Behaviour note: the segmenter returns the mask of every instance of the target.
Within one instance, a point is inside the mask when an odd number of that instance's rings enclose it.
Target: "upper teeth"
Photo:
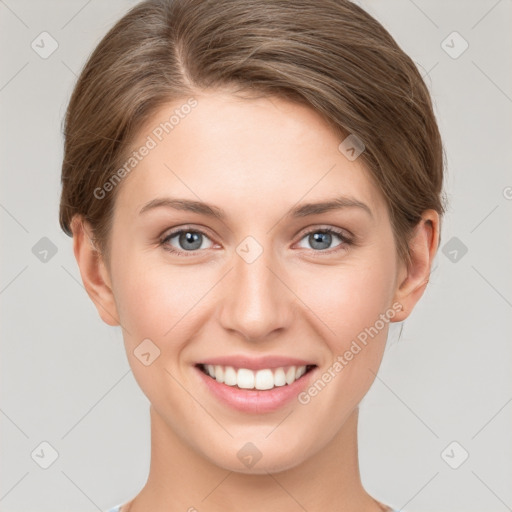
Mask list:
[[[217,365],[203,365],[203,367],[212,378],[229,386],[237,386],[244,389],[268,390],[278,386],[282,386],[291,384],[302,376],[306,371],[306,366],[298,366],[280,367],[276,369],[263,369],[256,371],[244,368],[235,369],[234,367]]]

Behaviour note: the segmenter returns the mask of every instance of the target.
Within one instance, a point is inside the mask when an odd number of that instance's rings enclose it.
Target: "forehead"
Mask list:
[[[351,196],[372,206],[372,210],[382,213],[386,208],[384,198],[362,163],[362,159],[349,160],[337,149],[342,140],[313,108],[280,98],[268,97],[252,99],[217,91],[195,95],[193,103],[187,98],[163,106],[141,129],[133,144],[132,150],[139,153],[136,164],[123,181],[116,206],[128,210],[138,210],[148,201],[168,194],[217,204],[224,209],[252,208],[261,213],[282,207],[342,195]],[[150,150],[138,151],[145,146]]]

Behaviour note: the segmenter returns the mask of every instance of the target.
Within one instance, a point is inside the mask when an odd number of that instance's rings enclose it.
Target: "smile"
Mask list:
[[[288,386],[292,384],[314,368],[316,365],[288,366],[284,366],[276,368],[264,368],[256,371],[246,368],[236,368],[232,366],[206,364],[199,364],[198,367],[207,375],[218,382],[229,386],[247,390],[270,390],[276,387]]]

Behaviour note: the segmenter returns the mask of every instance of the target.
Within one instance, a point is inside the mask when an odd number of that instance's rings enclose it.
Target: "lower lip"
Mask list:
[[[247,413],[265,413],[272,412],[279,409],[297,398],[298,394],[305,389],[309,382],[317,367],[314,368],[295,381],[291,384],[272,388],[269,390],[243,389],[217,382],[214,378],[208,376],[199,367],[193,367],[197,372],[209,391],[219,399],[223,403],[239,411]]]

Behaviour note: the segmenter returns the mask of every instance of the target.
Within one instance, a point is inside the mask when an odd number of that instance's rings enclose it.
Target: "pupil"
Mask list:
[[[185,244],[185,246],[189,249],[194,250],[198,249],[201,245],[200,236],[202,236],[198,233],[185,232],[187,233],[183,233],[180,242],[181,243]],[[192,244],[192,247],[187,247],[186,244]]]
[[[313,248],[321,249],[325,249],[329,247],[331,241],[332,235],[329,233],[316,233],[312,235],[313,239],[313,241],[311,244]],[[320,244],[320,246],[319,246],[315,244]]]

